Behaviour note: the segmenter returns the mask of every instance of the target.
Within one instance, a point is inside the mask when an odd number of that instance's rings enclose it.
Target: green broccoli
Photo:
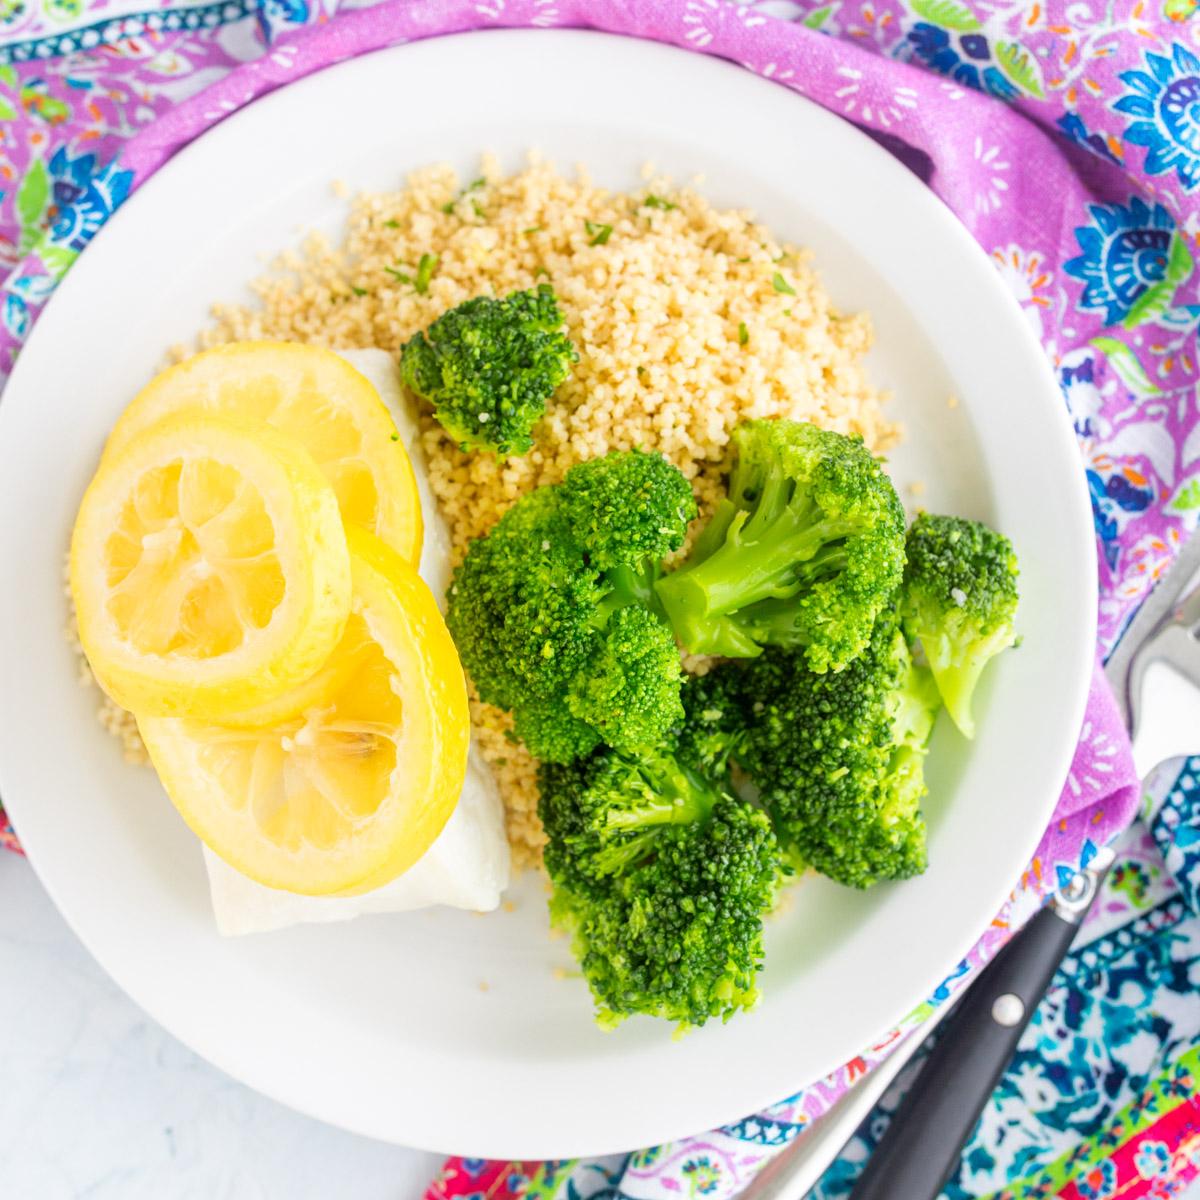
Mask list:
[[[925,791],[923,764],[939,701],[928,670],[914,664],[893,609],[881,614],[866,651],[839,672],[815,673],[797,649],[772,648],[740,667],[731,664],[719,670],[736,672],[734,685],[749,713],[737,747],[738,762],[755,784],[794,866],[810,866],[843,884],[863,888],[883,879],[903,879],[923,872],[926,864],[925,824],[919,806]]]
[[[550,907],[554,923],[572,934],[574,950],[595,998],[599,1024],[610,1027],[633,1013],[662,1017],[687,1028],[752,1007],[760,996],[756,979],[763,957],[763,916],[774,904],[783,866],[769,819],[762,811],[733,794],[720,754],[705,771],[686,757],[687,739],[680,737],[635,758],[606,748],[567,765],[543,764],[540,769],[540,813],[549,839],[544,856],[555,889]]]
[[[624,751],[654,746],[681,719],[679,654],[669,626],[647,604],[660,559],[681,545],[696,506],[687,479],[659,455],[630,450],[576,465],[559,485],[539,488],[517,502],[485,537],[475,540],[451,582],[447,619],[464,664],[483,699],[513,712],[515,731],[538,758],[566,762],[594,749],[602,740]]]
[[[515,292],[501,299],[482,297],[471,299],[444,314],[402,347],[400,364],[403,381],[412,392],[430,403],[439,422],[462,446],[487,448],[501,455],[524,454],[532,447],[531,429],[544,413],[548,399],[565,379],[578,356],[565,332],[553,289],[546,283],[533,290]]]
[[[901,580],[904,560],[904,514],[891,482],[861,441],[791,420],[758,420],[741,425],[733,435],[737,456],[727,491],[683,566],[658,581],[656,591],[680,641],[693,652],[734,657],[759,655],[764,645],[803,647],[813,671],[839,670],[864,650],[877,614],[890,602]]]
[[[708,774],[723,778],[740,760],[742,747],[749,723],[753,717],[742,686],[738,664],[728,663],[711,667],[705,674],[687,676],[683,691],[686,719],[678,732],[677,752]]]
[[[923,514],[914,521],[907,535],[907,564],[904,576],[902,618],[908,639],[919,642],[950,716],[968,739],[975,734],[970,702],[987,662],[1016,642],[1015,625],[1018,565],[1011,541],[982,523],[955,517]]]

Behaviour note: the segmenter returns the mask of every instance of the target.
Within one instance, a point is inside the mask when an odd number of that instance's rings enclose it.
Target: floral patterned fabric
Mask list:
[[[107,216],[181,146],[255,97],[330,63],[404,40],[483,27],[583,26],[648,37],[732,60],[827,106],[876,138],[928,183],[989,253],[1046,349],[1074,423],[1093,506],[1101,572],[1100,653],[1110,651],[1136,607],[1200,518],[1200,415],[1196,401],[1200,281],[1193,264],[1200,237],[1200,27],[1195,0],[771,0],[738,4],[717,0],[395,0],[371,6],[326,0],[226,0],[156,6],[121,0],[0,0],[0,271],[0,373],[10,369],[43,303]],[[441,1194],[482,1194],[500,1186],[529,1195],[730,1196],[777,1147],[788,1142],[899,1041],[897,1030],[835,1074],[774,1109],[682,1146],[660,1148],[618,1163],[531,1169],[452,1162]],[[1072,770],[1054,820],[1009,902],[969,957],[904,1024],[908,1028],[963,984],[1054,887],[1130,821],[1136,800],[1127,743],[1101,676],[1096,677]]]

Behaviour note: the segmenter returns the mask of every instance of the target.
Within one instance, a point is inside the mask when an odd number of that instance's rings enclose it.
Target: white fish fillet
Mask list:
[[[472,748],[464,787],[457,806],[437,840],[415,865],[394,881],[370,893],[351,897],[315,897],[298,895],[263,886],[242,875],[205,847],[204,852],[217,928],[222,935],[230,936],[275,930],[298,924],[338,921],[369,913],[403,912],[439,904],[477,911],[495,910],[510,879],[509,849],[505,834],[502,803],[492,774],[476,748]],[[346,351],[343,356],[374,384],[391,412],[413,464],[425,521],[425,538],[419,573],[443,605],[450,570],[450,539],[429,487],[417,424],[408,408],[393,358],[381,350]]]

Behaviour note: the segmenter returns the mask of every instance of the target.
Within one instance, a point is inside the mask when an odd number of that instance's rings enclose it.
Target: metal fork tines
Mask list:
[[[1183,587],[1176,592],[1167,616],[1161,625],[1133,655],[1129,661],[1127,696],[1135,762],[1140,777],[1144,778],[1150,769],[1159,763],[1194,750],[1200,730],[1179,721],[1179,714],[1191,711],[1193,689],[1200,688],[1200,586],[1190,570],[1181,580]]]
[[[1172,567],[1142,604],[1106,663],[1105,671],[1112,684],[1121,715],[1132,736],[1136,734],[1140,725],[1139,697],[1144,694],[1144,674],[1149,663],[1160,659],[1176,665],[1175,669],[1186,678],[1197,683],[1196,633],[1200,615],[1200,536],[1193,536],[1184,546]]]

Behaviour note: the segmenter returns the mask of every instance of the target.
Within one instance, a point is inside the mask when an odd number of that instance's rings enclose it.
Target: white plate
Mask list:
[[[708,1128],[779,1099],[844,1062],[905,1015],[960,958],[1000,905],[1034,847],[1064,781],[1084,705],[1093,654],[1095,577],[1089,514],[1072,434],[1042,352],[982,251],[916,178],[847,124],[742,68],[654,44],[579,32],[479,32],[396,48],[331,69],[255,103],[187,148],[128,202],[80,259],[34,332],[1,404],[0,789],[37,872],[80,937],[124,989],[177,1037],[237,1078],[299,1109],[358,1132],[416,1146],[491,1156],[538,1158],[624,1149]],[[930,870],[921,879],[860,894],[823,882],[806,883],[770,930],[764,1004],[755,1013],[673,1042],[667,1026],[635,1020],[610,1035],[594,1029],[584,984],[554,979],[553,965],[570,965],[563,942],[548,939],[540,882],[526,879],[514,913],[481,918],[445,910],[225,942],[213,930],[199,849],[149,774],[127,767],[94,720],[95,695],[79,689],[63,633],[62,555],[77,503],[111,422],[171,344],[193,335],[212,300],[242,297],[261,260],[313,224],[334,230],[345,208],[331,196],[331,179],[377,188],[397,185],[408,167],[448,159],[469,175],[479,150],[493,148],[512,167],[533,144],[565,166],[584,159],[600,181],[628,187],[646,158],[684,178],[703,171],[713,201],[754,207],[779,234],[811,246],[833,294],[847,309],[869,308],[878,328],[874,378],[893,389],[911,437],[893,461],[898,481],[925,480],[927,505],[988,519],[1012,536],[1021,558],[1024,648],[1001,662],[985,691],[980,736],[969,753],[948,728],[938,728],[932,771]]]

